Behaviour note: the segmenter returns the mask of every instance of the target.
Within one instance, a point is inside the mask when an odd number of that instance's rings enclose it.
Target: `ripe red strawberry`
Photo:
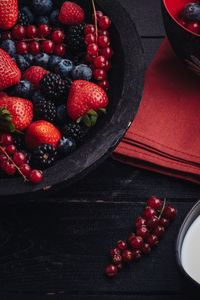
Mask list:
[[[43,77],[45,74],[50,73],[50,72],[39,66],[33,66],[31,67],[24,72],[23,77],[24,80],[28,80],[28,81],[32,82],[33,85],[35,89],[39,89],[39,85],[40,81]]]
[[[0,112],[0,128],[2,124],[6,126],[4,127],[3,125],[3,129],[6,127],[12,131],[14,131],[14,129],[22,131],[26,129],[30,124],[33,118],[33,105],[31,101],[22,98],[14,97],[2,97],[4,98],[0,98],[0,108],[1,108]],[[6,120],[5,120],[4,116],[6,116]],[[3,124],[1,121],[5,121],[4,122]],[[6,125],[5,122],[6,121],[7,121]],[[14,124],[14,128],[13,126],[12,124]]]
[[[0,28],[3,29],[9,29],[15,25],[17,21],[18,17],[18,1],[16,0],[1,0],[0,3]]]
[[[78,5],[75,3],[73,2],[68,1],[64,2],[61,8],[58,19],[61,23],[69,25],[74,25],[83,22],[85,18],[85,14],[83,9]]]
[[[32,151],[39,145],[43,143],[49,144],[55,147],[56,147],[58,142],[61,138],[61,135],[59,130],[51,123],[43,120],[39,120],[31,124],[26,131],[25,140],[27,148],[31,150]]]
[[[0,98],[7,97],[9,96],[3,91],[1,91],[0,94]]]
[[[15,63],[9,55],[9,54],[0,48],[0,91],[18,83],[21,77],[21,72]]]
[[[108,103],[108,98],[106,92],[102,88],[95,84],[87,81],[81,80],[77,80],[72,83],[70,90],[67,102],[67,111],[69,116],[74,120],[78,122],[82,119],[88,127],[93,126],[96,122],[98,115],[97,111],[105,112],[105,109]]]

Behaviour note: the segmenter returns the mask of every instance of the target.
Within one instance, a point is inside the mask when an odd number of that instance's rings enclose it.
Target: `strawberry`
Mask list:
[[[85,14],[83,9],[78,5],[75,3],[73,2],[68,1],[64,2],[61,8],[58,19],[61,23],[69,25],[74,25],[83,22],[85,18]]]
[[[28,80],[28,81],[32,82],[33,85],[35,89],[39,89],[39,85],[40,81],[43,77],[45,74],[50,73],[50,72],[39,66],[33,66],[31,67],[24,72],[23,77],[24,80]]]
[[[7,97],[9,96],[3,91],[1,91],[0,94],[0,98]]]
[[[39,145],[44,143],[45,144],[49,144],[55,147],[57,146],[58,142],[61,138],[61,135],[59,130],[51,123],[43,120],[39,120],[31,124],[26,131],[25,140],[27,148],[32,151]]]
[[[4,129],[9,130],[12,132],[16,130],[21,131],[25,130],[30,124],[33,118],[33,105],[31,101],[22,98],[14,97],[3,97],[1,98],[0,99],[0,128]]]
[[[106,92],[102,88],[95,84],[87,81],[81,80],[77,80],[72,83],[70,90],[67,102],[67,110],[68,114],[73,120],[79,123],[82,119],[84,121],[85,125],[89,127],[95,124],[98,117],[98,111],[105,113],[106,111],[105,109],[108,104],[108,98]]]
[[[3,29],[9,29],[15,25],[17,21],[18,17],[18,1],[16,0],[0,0],[0,28]]]
[[[21,77],[21,72],[15,63],[9,55],[9,54],[0,48],[0,91],[18,83]]]

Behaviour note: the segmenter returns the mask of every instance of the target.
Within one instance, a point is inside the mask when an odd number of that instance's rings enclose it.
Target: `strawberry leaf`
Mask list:
[[[16,132],[23,134],[21,131],[15,129],[15,126],[13,122],[12,121],[12,116],[8,110],[3,107],[0,107],[0,129],[11,132],[11,133]]]

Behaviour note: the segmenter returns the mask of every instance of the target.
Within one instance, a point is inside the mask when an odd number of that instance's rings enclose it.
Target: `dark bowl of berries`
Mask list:
[[[200,17],[200,1],[176,0],[178,1],[170,0],[162,0],[162,8],[163,18],[167,36],[172,47],[179,58],[194,72],[198,75],[200,74]]]
[[[77,0],[73,1],[53,0],[33,0],[29,1],[19,0],[0,0],[0,195],[22,194],[50,189],[55,190],[66,186],[79,179],[103,161],[118,144],[133,120],[139,107],[143,90],[144,80],[144,66],[143,51],[140,40],[134,24],[128,14],[116,0]]]

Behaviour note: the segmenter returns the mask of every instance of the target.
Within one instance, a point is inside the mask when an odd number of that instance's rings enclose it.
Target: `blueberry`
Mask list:
[[[62,59],[60,63],[57,65],[55,69],[56,73],[60,74],[60,75],[63,79],[69,76],[69,74],[74,68],[74,64],[71,60],[67,59]]]
[[[58,143],[57,149],[58,151],[59,156],[62,158],[66,157],[68,155],[76,150],[76,142],[71,138],[62,137],[62,138]]]
[[[30,98],[28,97],[32,94],[33,90],[33,86],[32,83],[26,80],[20,80],[18,84],[17,84],[13,87],[15,96],[23,98]]]
[[[46,101],[46,98],[39,92],[41,91],[35,91],[32,96],[31,101],[32,99],[33,104],[35,104],[41,101]]]
[[[25,71],[30,65],[26,59],[25,60],[24,56],[17,54],[15,57],[16,63],[18,67],[19,67],[21,71]]]
[[[51,56],[50,57],[48,64],[49,69],[54,72],[55,70],[55,68],[60,61],[61,63],[62,58],[58,56],[53,55]]]
[[[28,16],[31,24],[33,24],[34,20],[34,16],[30,9],[28,8],[30,7],[24,6],[21,10]]]
[[[192,21],[199,21],[200,19],[200,8],[199,4],[195,3],[190,3],[186,5],[183,10],[183,17],[185,20]]]
[[[59,14],[59,10],[57,9],[58,10],[53,10],[50,16],[50,23],[53,25],[58,25],[59,23],[58,18]]]
[[[65,104],[62,104],[58,106],[57,109],[56,115],[57,117],[57,122],[60,124],[64,124],[66,121],[68,117],[67,115],[66,106]]]
[[[45,67],[49,64],[48,63],[50,56],[48,54],[44,53],[40,53],[36,55],[34,61],[34,63],[38,66]]]
[[[46,16],[38,16],[36,19],[36,23],[38,26],[42,24],[47,24],[48,26],[49,22],[49,18]]]
[[[16,49],[14,41],[10,40],[4,40],[1,44],[1,48],[5,51],[12,57],[16,54]]]
[[[72,74],[72,78],[75,80],[83,80],[90,81],[92,77],[92,72],[91,68],[84,64],[79,64],[81,65],[78,65],[73,69]]]
[[[30,65],[32,64],[34,57],[31,53],[28,53],[24,55],[24,57],[28,62]]]
[[[53,4],[52,0],[32,0],[32,8],[36,15],[44,15],[48,14],[52,11],[53,5]]]

